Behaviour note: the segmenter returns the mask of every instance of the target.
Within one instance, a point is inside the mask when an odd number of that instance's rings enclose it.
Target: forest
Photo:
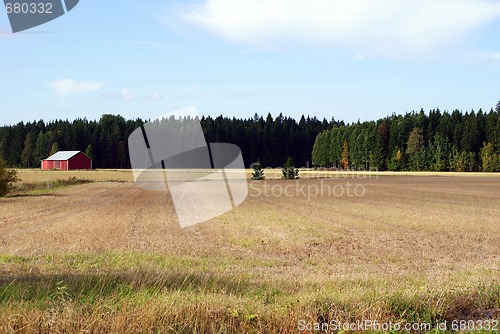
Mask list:
[[[333,124],[332,128],[321,132],[316,139],[312,153],[312,161],[314,165],[342,169],[351,169],[405,171],[446,171],[465,172],[482,171],[487,172],[500,171],[500,101],[495,110],[491,109],[487,114],[481,110],[462,113],[456,109],[450,113],[435,109],[426,114],[423,110],[384,118],[377,121],[361,122],[346,125],[340,124]]]
[[[58,120],[45,123],[43,120],[0,127],[0,159],[4,160],[8,167],[39,168],[41,160],[60,150],[77,150],[85,153],[94,159],[93,164],[94,168],[130,168],[127,137],[137,128],[144,124],[144,119],[126,120],[121,116],[106,114],[97,121],[83,119],[69,120]],[[200,119],[207,143],[214,142],[224,142],[236,144],[240,147],[247,167],[258,160],[265,166],[279,167],[291,156],[298,167],[310,165],[312,149],[317,135],[321,132],[344,124],[333,121],[319,120],[315,117],[301,117],[298,123],[295,119],[278,115],[275,119],[269,113],[266,118],[256,115],[252,118],[242,119],[223,117],[204,117]]]
[[[344,169],[370,169],[400,171],[500,171],[500,105],[486,113],[481,110],[466,112],[455,110],[451,113],[434,109],[427,113],[423,110],[399,115],[394,114],[379,120],[347,124],[342,121],[330,120],[302,116],[299,121],[281,114],[274,118],[269,114],[265,118],[256,114],[252,118],[242,119],[219,116],[215,118],[203,116],[200,120],[207,142],[224,142],[236,144],[240,147],[247,167],[259,160],[262,166],[275,168],[283,165],[288,157],[292,157],[296,167],[326,167]],[[94,158],[94,168],[130,168],[127,139],[131,133],[147,121],[142,119],[126,120],[121,116],[105,114],[98,120],[77,119],[73,121],[63,120],[44,122],[43,120],[0,127],[0,157],[9,167],[38,168],[41,160],[60,150],[79,150]]]

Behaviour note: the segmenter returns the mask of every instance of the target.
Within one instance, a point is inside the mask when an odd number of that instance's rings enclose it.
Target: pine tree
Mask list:
[[[423,133],[421,129],[416,126],[411,132],[407,144],[407,148],[406,152],[409,157],[409,166],[410,170],[415,170],[417,171],[424,170],[425,166],[425,158],[426,154],[424,146],[424,140]]]
[[[298,176],[299,172],[297,168],[294,167],[294,163],[292,158],[290,157],[289,156],[287,160],[285,163],[282,168],[282,178],[287,179],[296,179],[300,176]]]
[[[450,149],[448,140],[445,138],[443,138],[438,132],[434,137],[432,142],[429,148],[429,153],[431,162],[430,165],[430,169],[434,171],[446,171],[448,167],[448,153]]]
[[[253,164],[252,165],[253,172],[251,176],[251,179],[254,180],[264,180],[265,178],[264,174],[264,170],[261,165],[259,160],[257,160],[257,162]]]
[[[28,168],[30,168],[33,160],[33,152],[34,154],[33,142],[32,137],[33,137],[31,133],[28,133],[25,138],[23,152],[22,150],[21,156],[21,160],[22,164]]]
[[[330,137],[330,131],[324,131],[319,133],[315,141],[312,152],[312,161],[314,165],[325,166],[329,163],[329,156],[328,152],[330,151],[329,143]]]
[[[7,141],[3,138],[1,139],[0,140],[0,160],[5,160],[5,156]]]
[[[38,167],[43,159],[47,158],[47,155],[49,151],[49,146],[48,148],[49,143],[47,139],[47,135],[42,132],[39,132],[36,142],[35,146],[34,155],[34,167]]]
[[[389,147],[389,127],[386,120],[384,120],[378,125],[377,134],[375,145],[374,156],[374,161],[376,164],[377,168],[381,170],[385,170],[387,166],[387,157],[389,153],[388,151]]]

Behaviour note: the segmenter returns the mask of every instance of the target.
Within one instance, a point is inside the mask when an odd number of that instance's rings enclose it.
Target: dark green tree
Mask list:
[[[49,149],[49,143],[46,134],[42,132],[39,132],[36,142],[34,152],[34,167],[38,167],[40,165],[41,161],[42,160],[48,157]]]
[[[4,161],[0,159],[0,197],[4,197],[12,188],[12,185],[19,180],[17,173],[17,171],[13,169],[7,169]]]
[[[409,169],[411,170],[420,171],[425,169],[426,154],[424,144],[424,139],[423,132],[419,127],[415,127],[410,134],[408,139],[406,152],[408,156],[409,162]]]
[[[285,179],[295,179],[299,178],[299,170],[295,167],[293,159],[289,156],[287,160],[284,164],[282,168],[282,178]]]
[[[251,165],[253,171],[251,175],[251,179],[254,180],[263,180],[265,179],[264,170],[261,165],[259,160],[257,160],[257,162]]]
[[[21,161],[24,167],[30,168],[32,165],[34,152],[34,148],[33,137],[31,133],[28,133],[25,138],[23,152],[22,150],[21,157]]]
[[[86,147],[85,152],[85,154],[89,157],[93,159],[94,158],[94,154],[93,149],[91,144],[90,144]]]
[[[444,171],[448,170],[450,146],[447,138],[442,137],[439,133],[435,134],[435,135],[429,148],[430,164],[430,170],[435,171]]]

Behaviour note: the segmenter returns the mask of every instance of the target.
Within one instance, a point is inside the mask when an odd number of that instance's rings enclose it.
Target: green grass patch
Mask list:
[[[93,180],[84,179],[80,179],[75,177],[71,177],[67,179],[60,179],[53,181],[47,181],[27,183],[23,183],[19,182],[14,185],[12,191],[6,197],[11,198],[16,197],[39,196],[49,195],[54,191],[67,187],[72,186],[86,184],[94,182]]]
[[[109,331],[110,320],[106,315],[109,311],[115,317],[129,319],[124,324],[115,324],[120,332],[134,332],[126,326],[132,319],[149,332],[168,332],[174,329],[178,332],[274,332],[279,329],[296,331],[298,320],[303,319],[314,322],[351,321],[366,319],[397,322],[424,322],[434,324],[447,320],[464,319],[497,319],[500,306],[500,285],[498,281],[467,286],[459,290],[451,288],[429,289],[417,288],[418,280],[391,287],[373,279],[318,283],[313,281],[296,282],[276,277],[263,277],[246,270],[236,270],[242,266],[253,269],[266,268],[268,264],[228,257],[223,259],[215,257],[193,258],[130,252],[108,252],[100,254],[79,254],[32,256],[1,255],[0,260],[2,271],[0,278],[0,317],[0,323],[16,324],[36,328],[35,332],[52,324],[54,317],[58,320],[52,329],[63,332],[79,332],[71,328],[58,326],[89,318],[82,325],[86,330],[93,321]]]

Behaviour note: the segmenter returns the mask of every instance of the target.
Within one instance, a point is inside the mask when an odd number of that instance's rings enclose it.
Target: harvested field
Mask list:
[[[37,182],[53,181],[72,178],[92,180],[97,181],[113,181],[134,182],[132,170],[75,170],[68,171],[50,170],[46,171],[38,169],[19,169],[18,172],[20,179],[24,182],[32,183]]]
[[[499,175],[423,176],[357,176],[347,174],[330,179],[272,180],[249,182],[250,195],[240,207],[208,222],[182,230],[178,225],[169,193],[140,190],[131,183],[101,182],[70,187],[35,197],[4,198],[0,200],[0,332],[30,333],[55,331],[73,333],[88,330],[101,333],[172,332],[296,332],[305,324],[374,320],[435,325],[442,321],[499,319],[500,313],[500,180]],[[120,172],[121,177],[109,172],[101,180],[127,179],[132,173]],[[34,179],[51,172],[33,172]],[[31,172],[21,175],[24,181]]]

